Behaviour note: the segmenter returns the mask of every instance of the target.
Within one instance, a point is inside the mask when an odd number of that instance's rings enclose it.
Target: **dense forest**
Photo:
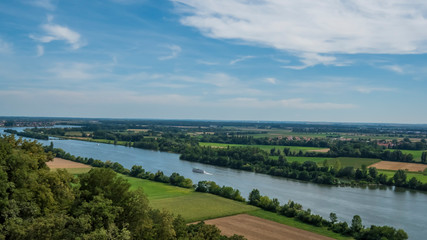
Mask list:
[[[64,171],[50,171],[45,163],[53,158],[40,144],[20,139],[16,140],[13,135],[0,137],[0,239],[216,239],[244,239],[238,235],[230,238],[220,235],[220,231],[214,226],[201,223],[187,226],[181,217],[176,217],[165,211],[156,210],[151,208],[146,197],[141,190],[129,191],[130,184],[109,168],[95,168],[88,173],[75,177]]]

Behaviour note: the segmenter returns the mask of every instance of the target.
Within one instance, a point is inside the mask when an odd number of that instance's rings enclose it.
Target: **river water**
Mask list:
[[[57,140],[53,139],[48,141],[38,140],[46,146],[53,142],[55,148],[60,148],[76,156],[90,157],[104,161],[110,160],[121,164],[126,168],[130,169],[133,165],[141,165],[145,169],[151,172],[162,171],[167,175],[176,172],[190,179],[195,183],[202,180],[213,180],[220,186],[224,185],[239,189],[243,197],[247,198],[251,190],[255,188],[263,195],[278,199],[282,205],[291,199],[303,205],[304,209],[310,208],[314,214],[318,214],[329,220],[329,212],[335,212],[339,219],[351,224],[351,220],[354,215],[360,215],[365,226],[376,225],[387,225],[404,229],[408,234],[410,239],[427,239],[427,193],[386,187],[382,188],[340,187],[309,183],[266,175],[180,160],[178,154],[153,151],[114,145],[72,140]],[[192,168],[200,168],[210,174],[201,174],[192,172]],[[24,128],[13,128],[19,131]]]

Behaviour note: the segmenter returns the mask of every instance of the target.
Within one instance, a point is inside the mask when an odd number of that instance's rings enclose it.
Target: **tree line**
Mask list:
[[[389,239],[400,240],[407,239],[408,237],[407,233],[401,229],[396,230],[395,228],[388,226],[377,226],[373,225],[366,229],[362,224],[362,220],[360,216],[356,215],[353,218],[350,226],[345,222],[338,222],[336,213],[330,213],[330,220],[324,219],[320,215],[312,214],[310,209],[304,210],[301,205],[290,200],[285,204],[281,206],[279,201],[275,198],[271,199],[267,196],[262,196],[258,189],[253,189],[249,195],[248,202],[250,204],[261,208],[268,211],[274,212],[287,217],[294,218],[302,222],[319,227],[327,227],[328,229],[345,236],[351,236],[358,240],[367,239]]]

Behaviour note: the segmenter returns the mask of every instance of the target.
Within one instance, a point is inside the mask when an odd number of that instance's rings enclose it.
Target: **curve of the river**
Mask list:
[[[213,180],[219,185],[224,185],[239,189],[244,197],[248,197],[250,191],[255,188],[260,190],[261,194],[278,199],[283,205],[290,199],[302,204],[304,208],[311,208],[313,213],[318,214],[328,219],[330,212],[335,212],[341,220],[346,220],[350,225],[353,215],[360,215],[365,226],[376,225],[388,225],[405,230],[411,239],[425,239],[427,232],[427,193],[416,191],[402,190],[391,188],[358,188],[329,186],[303,182],[266,175],[197,163],[180,160],[178,154],[153,151],[114,145],[72,140],[38,140],[43,144],[47,145],[53,142],[55,148],[61,148],[75,156],[88,157],[105,161],[109,160],[120,163],[126,168],[130,169],[133,165],[141,165],[145,169],[152,172],[160,170],[169,175],[176,172],[190,179],[195,183],[202,180]],[[205,170],[208,174],[201,174],[192,172],[193,167]]]

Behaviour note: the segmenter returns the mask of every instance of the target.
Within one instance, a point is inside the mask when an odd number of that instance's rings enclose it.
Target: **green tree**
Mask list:
[[[253,189],[249,195],[249,204],[256,206],[260,205],[259,204],[260,199],[261,197],[260,193],[258,189]]]
[[[400,170],[396,171],[396,172],[393,177],[394,183],[396,186],[401,187],[399,186],[404,186],[406,184],[406,180],[407,176],[404,170]]]
[[[427,163],[427,152],[425,151],[424,151],[421,156],[421,162],[423,163]]]
[[[336,213],[331,212],[329,218],[330,218],[330,222],[333,224],[335,224],[337,221],[338,220],[337,217]]]
[[[360,232],[363,229],[362,220],[359,215],[355,215],[352,220],[352,224],[351,224],[350,229],[352,232],[354,236],[355,234]]]

